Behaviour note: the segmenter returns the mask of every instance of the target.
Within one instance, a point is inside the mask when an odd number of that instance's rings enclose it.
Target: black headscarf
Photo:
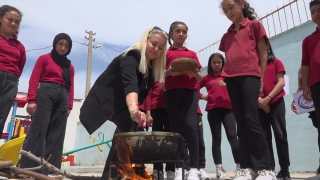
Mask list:
[[[56,35],[53,42],[53,48],[51,52],[52,57],[55,62],[60,66],[63,68],[63,76],[62,76],[67,86],[69,86],[71,85],[70,78],[70,66],[71,62],[67,57],[67,56],[70,52],[72,47],[72,41],[69,35],[68,35],[64,33],[59,33],[61,34]],[[57,52],[55,48],[58,41],[62,39],[64,39],[68,41],[69,45],[69,49],[67,53],[63,55],[61,55]]]

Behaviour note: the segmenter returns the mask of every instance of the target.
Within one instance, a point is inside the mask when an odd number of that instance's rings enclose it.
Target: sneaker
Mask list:
[[[290,174],[288,170],[280,170],[277,175],[277,177],[276,175],[277,180],[291,180]]]
[[[187,180],[200,180],[200,171],[199,170],[195,168],[191,168],[188,174],[188,176]]]
[[[309,177],[308,180],[320,180],[320,174],[315,175],[317,176]]]
[[[200,174],[201,180],[211,180],[211,179],[208,175],[204,169],[200,169]]]
[[[167,171],[166,174],[166,176],[167,180],[174,180],[175,178],[175,172],[171,171]]]
[[[316,176],[310,177],[309,176],[308,180],[320,180],[320,172],[319,171],[320,169],[318,168],[316,172]]]
[[[255,179],[257,180],[277,180],[277,179],[274,172],[270,170],[261,170],[259,171],[258,172],[259,176]]]
[[[175,172],[175,176],[174,180],[182,180],[182,168],[177,168],[179,169]],[[186,180],[188,176],[188,171],[186,170],[184,170],[184,179]]]
[[[244,169],[236,169],[235,174],[234,180],[254,180],[257,176],[257,175],[252,169],[248,168]]]
[[[153,169],[153,173],[152,173],[154,177],[158,178],[156,179],[159,180],[164,180],[164,175],[162,171],[154,170]]]
[[[222,168],[217,168],[216,171],[216,176],[218,180],[221,180],[219,179],[224,180],[231,179],[227,174],[225,170]]]

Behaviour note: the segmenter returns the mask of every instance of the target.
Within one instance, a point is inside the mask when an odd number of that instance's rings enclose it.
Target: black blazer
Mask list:
[[[131,92],[135,92],[138,93],[139,103],[143,102],[147,95],[154,82],[153,74],[151,66],[149,69],[149,74],[148,78],[144,78],[142,73],[139,70],[139,65],[141,57],[140,50],[134,49],[129,51],[125,57],[122,56],[122,54],[115,58],[113,60],[109,65],[105,71],[101,74],[95,82],[87,96],[80,110],[80,120],[84,127],[85,127],[89,134],[91,134],[95,131],[110,118],[111,115],[120,111],[127,107],[126,100],[126,95]]]

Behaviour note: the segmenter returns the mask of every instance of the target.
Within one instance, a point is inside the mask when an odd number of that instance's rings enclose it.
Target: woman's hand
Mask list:
[[[218,80],[220,81],[217,81],[216,85],[219,86],[226,86],[226,83],[222,80]]]
[[[131,112],[131,116],[132,120],[138,123],[138,127],[142,127],[140,126],[146,127],[146,119],[147,117],[145,113],[140,111],[141,110],[135,110]]]
[[[177,71],[173,71],[175,70],[170,66],[168,70],[167,68],[165,75],[166,73],[166,77],[169,76],[177,76],[181,74]]]
[[[26,110],[29,115],[33,116],[36,110],[37,105],[34,103],[30,103],[32,104],[28,104]]]

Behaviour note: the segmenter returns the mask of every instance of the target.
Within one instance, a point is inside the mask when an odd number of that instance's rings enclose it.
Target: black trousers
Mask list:
[[[170,132],[169,125],[169,119],[168,115],[167,110],[166,108],[160,108],[152,110],[151,111],[151,115],[153,119],[152,131],[169,132]],[[173,163],[166,163],[165,171],[170,171],[174,172],[175,170],[175,164]],[[161,163],[155,163],[153,168],[155,169],[153,170],[163,171],[163,164]]]
[[[272,162],[270,153],[267,141],[259,121],[258,118],[258,100],[260,84],[260,78],[253,76],[238,76],[234,77],[226,78],[227,89],[229,94],[237,124],[237,133],[239,141],[240,163],[241,168],[251,168],[254,170],[259,170],[263,169],[272,170]]]
[[[318,128],[318,121],[317,116],[315,111],[311,111],[310,113],[309,111],[309,115],[308,118],[310,118],[314,127],[317,128]]]
[[[189,149],[190,156],[190,168],[198,168],[199,160],[199,142],[197,124],[196,117],[197,119],[198,96],[198,90],[193,90],[181,88],[182,89],[175,89],[167,90],[164,94],[165,102],[167,109],[169,117],[170,127],[170,131],[181,134],[182,137],[184,133]],[[183,159],[182,138],[180,138],[178,157],[178,159]],[[181,163],[177,163],[176,165],[177,169],[181,167]]]
[[[263,130],[265,133],[270,151],[272,157],[272,161],[273,169],[275,168],[275,164],[273,148],[272,143],[272,134],[271,127],[272,127],[274,134],[276,145],[279,162],[281,169],[285,170],[289,170],[288,169],[290,165],[288,144],[286,127],[285,110],[285,103],[283,98],[282,98],[277,102],[275,103],[270,105],[270,113],[267,113],[263,110],[259,108],[258,110],[259,116],[259,120]]]
[[[239,156],[238,139],[236,129],[236,121],[233,113],[232,110],[225,108],[213,108],[208,111],[208,120],[210,127],[212,138],[212,153],[215,165],[216,164],[222,164],[221,143],[222,138],[221,133],[221,129],[222,123],[225,129],[228,141],[229,141],[234,159],[235,163],[239,163]]]
[[[2,137],[2,135],[6,120],[10,111],[12,105],[14,101],[17,94],[18,89],[18,85],[19,77],[15,75],[0,70],[0,137]]]
[[[319,123],[320,119],[320,82],[317,82],[317,83],[310,87],[311,93],[312,93],[312,97],[315,109],[316,116],[318,121],[317,123],[318,131],[318,139],[319,153],[320,151],[320,130],[319,132],[320,126],[320,121]]]
[[[53,83],[41,83],[37,95],[37,106],[36,111],[33,117],[24,143],[22,149],[26,151],[30,151],[32,153],[36,156],[44,158],[45,160],[49,159],[48,162],[60,169],[61,167],[63,147],[66,127],[68,115],[68,100],[69,102],[68,92],[67,88],[57,84]],[[20,168],[28,168],[40,166],[38,163],[22,155],[19,164]],[[41,172],[45,174],[51,173],[47,169]]]
[[[129,111],[126,108],[115,114],[109,119],[111,120],[115,123],[117,127],[116,128],[114,134],[119,133],[127,132],[144,131],[143,127],[142,129],[137,127],[137,123],[131,120]],[[118,143],[116,139],[112,139],[112,145],[109,151],[108,157],[107,157],[102,176],[102,180],[106,180],[110,178],[114,178],[118,176],[118,172],[116,168],[111,168],[111,172],[109,172],[110,167],[112,165],[111,162],[115,162],[120,160],[119,159],[117,155],[117,151],[116,147]],[[109,173],[111,174],[111,177],[109,177]]]
[[[198,114],[197,117],[198,128],[199,146],[199,168],[205,168],[206,166],[205,150],[205,146],[203,132],[203,128],[202,115]],[[190,158],[188,150],[188,144],[185,138],[183,137],[182,141],[183,145],[182,144],[183,152],[183,158],[185,161],[185,169],[190,170]]]

